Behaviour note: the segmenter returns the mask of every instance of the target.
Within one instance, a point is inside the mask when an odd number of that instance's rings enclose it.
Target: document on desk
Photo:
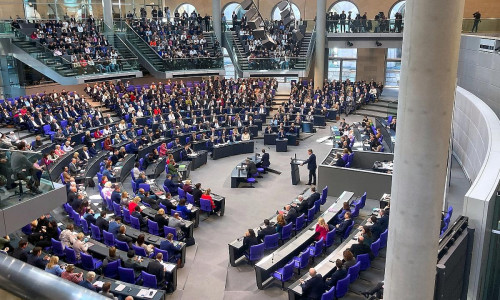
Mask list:
[[[102,288],[102,287],[104,283],[103,281],[97,281],[92,284],[97,287]]]
[[[175,264],[168,264],[164,262],[162,262],[162,264],[164,267],[166,272],[172,272],[176,266]]]
[[[119,284],[114,290],[119,292],[122,291],[123,291],[123,290],[126,286],[122,284]]]
[[[157,291],[153,289],[141,289],[137,295],[137,297],[147,298],[152,299],[156,293]]]

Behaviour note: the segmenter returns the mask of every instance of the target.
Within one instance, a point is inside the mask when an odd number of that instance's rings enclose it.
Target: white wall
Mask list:
[[[462,215],[469,217],[469,226],[476,229],[474,239],[468,294],[468,299],[479,299],[487,260],[495,195],[500,183],[500,122],[497,116],[487,104],[471,93],[460,87],[457,87],[453,122],[453,154],[462,166],[466,174],[473,183],[465,195]]]
[[[471,92],[487,104],[495,112],[497,116],[500,116],[500,54],[482,51],[479,50],[479,46],[481,37],[462,35],[459,55],[458,74],[458,85],[466,90]]]

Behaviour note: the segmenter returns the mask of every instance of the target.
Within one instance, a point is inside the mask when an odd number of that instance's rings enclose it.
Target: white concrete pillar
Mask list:
[[[326,0],[317,0],[316,29],[316,35],[315,56],[314,79],[314,84],[315,88],[322,88],[325,75],[325,55],[326,25]]]
[[[102,0],[103,8],[103,20],[106,25],[110,28],[112,29],[114,28],[113,23],[112,2],[112,0]]]
[[[221,0],[212,0],[212,18],[214,31],[217,38],[222,45],[222,27],[221,22],[222,24],[221,7]]]
[[[464,0],[408,0],[406,4],[398,114],[398,123],[395,152],[395,165],[392,184],[392,194],[385,273],[384,299],[392,300],[433,299],[434,293],[440,222],[445,184],[455,86],[456,81],[461,29],[464,5]]]

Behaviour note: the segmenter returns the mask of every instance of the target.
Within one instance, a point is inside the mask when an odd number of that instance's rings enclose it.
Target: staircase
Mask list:
[[[137,58],[127,46],[121,39],[121,38],[116,35],[113,35],[112,40],[113,45],[114,47],[120,54],[123,60],[121,61],[122,65],[122,71],[132,71],[134,67],[136,70],[138,66]]]
[[[240,66],[241,70],[250,70],[249,66],[248,61],[245,50],[240,40],[237,35],[234,31],[231,31],[230,34],[229,38],[232,40],[230,41],[234,47],[239,66]],[[235,64],[234,60],[232,64]]]
[[[390,105],[394,105],[394,101],[381,98],[378,102],[373,103],[366,105],[365,105],[360,109],[355,111],[354,114],[359,115],[366,115],[370,117],[374,117],[387,118],[388,115],[396,115],[397,113],[395,109],[391,109]],[[396,104],[397,106],[397,101]]]
[[[46,51],[42,48],[37,47],[36,42],[32,41],[28,41],[22,38],[12,38],[12,43],[22,50],[27,53],[32,57],[41,62],[49,68],[55,71],[65,77],[77,76],[78,74],[72,67],[70,63],[64,60],[60,57],[55,57],[50,51]],[[24,62],[21,58],[20,60]]]
[[[156,72],[164,72],[164,62],[157,52],[153,49],[138,35],[134,32],[130,32],[127,29],[127,36],[126,42],[130,49],[135,49],[136,50],[135,54],[140,58],[142,57],[146,62],[141,61],[142,65],[151,73]]]
[[[301,42],[301,45],[299,57],[307,58],[302,60],[300,60],[295,64],[295,68],[300,69],[304,69],[306,68],[306,64],[308,57],[309,44],[310,44],[312,36],[312,32],[306,32]]]

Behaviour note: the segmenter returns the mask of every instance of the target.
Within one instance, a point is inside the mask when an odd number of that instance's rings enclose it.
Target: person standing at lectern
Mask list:
[[[309,180],[307,184],[308,185],[316,185],[316,170],[317,166],[316,161],[316,157],[312,149],[308,149],[309,158],[300,165],[302,166],[307,163],[307,167],[309,171]]]

